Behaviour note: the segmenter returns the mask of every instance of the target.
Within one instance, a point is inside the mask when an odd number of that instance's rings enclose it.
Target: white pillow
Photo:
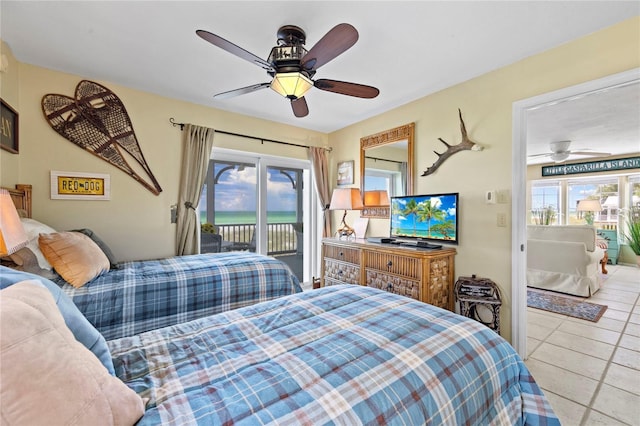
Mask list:
[[[41,233],[47,234],[56,232],[56,230],[31,218],[20,218],[29,242],[26,247],[30,249],[34,254],[40,268],[51,271],[52,267],[45,257],[40,249],[38,241],[40,232]]]

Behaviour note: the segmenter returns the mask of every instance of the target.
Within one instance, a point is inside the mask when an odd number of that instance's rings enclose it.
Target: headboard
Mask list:
[[[17,209],[22,210],[26,213],[26,217],[31,218],[32,216],[32,185],[28,184],[16,184],[14,189],[8,188],[4,188],[9,192],[13,202]]]

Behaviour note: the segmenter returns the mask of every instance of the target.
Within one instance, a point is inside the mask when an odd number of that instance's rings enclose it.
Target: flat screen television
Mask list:
[[[419,241],[434,242],[450,244],[458,244],[458,192],[441,194],[398,196],[391,198],[390,237],[396,239],[410,239]]]

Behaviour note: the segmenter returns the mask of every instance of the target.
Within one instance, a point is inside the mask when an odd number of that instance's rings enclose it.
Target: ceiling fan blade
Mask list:
[[[354,45],[358,39],[358,32],[351,24],[343,23],[334,27],[319,40],[307,53],[301,60],[301,64],[302,68],[308,71],[316,70],[336,57]]]
[[[612,154],[607,152],[586,151],[571,151],[571,155],[593,156],[596,157],[606,156],[610,156]]]
[[[270,63],[264,60],[240,47],[217,35],[204,30],[197,30],[196,34],[205,40],[218,47],[243,59],[255,64],[268,71],[275,71]]]
[[[337,93],[345,95],[369,99],[374,98],[379,95],[379,89],[374,87],[360,84],[340,81],[327,79],[319,79],[314,82],[315,87],[321,90]]]
[[[299,118],[307,116],[309,112],[307,103],[305,97],[300,97],[302,98],[292,99],[291,101],[291,105],[295,116]]]
[[[219,93],[213,96],[216,99],[227,99],[241,95],[250,93],[265,88],[270,87],[270,83],[261,83],[237,89],[225,92]]]

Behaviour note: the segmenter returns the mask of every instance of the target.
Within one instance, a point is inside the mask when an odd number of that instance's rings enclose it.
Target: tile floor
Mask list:
[[[640,268],[630,266],[608,265],[608,274],[600,290],[587,301],[609,306],[602,318],[595,323],[531,308],[528,309],[527,322],[528,331],[527,346],[528,357],[526,364],[550,402],[563,425],[640,425]]]

